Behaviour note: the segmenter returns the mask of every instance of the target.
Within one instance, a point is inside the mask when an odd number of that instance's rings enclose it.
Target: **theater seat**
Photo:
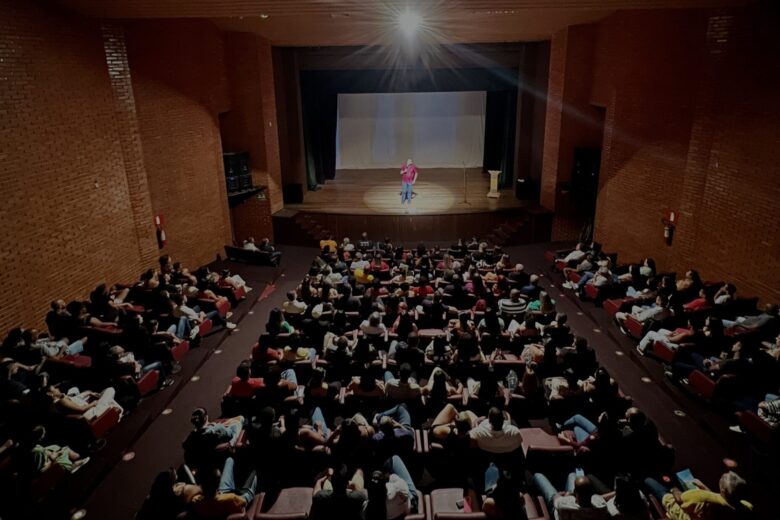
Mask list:
[[[417,489],[417,497],[418,509],[416,513],[411,514],[404,516],[404,520],[426,520],[429,516],[429,512],[427,508],[427,504],[424,499],[423,494]]]
[[[630,336],[636,339],[640,339],[644,336],[645,332],[645,324],[635,319],[633,316],[629,315],[623,323],[624,329],[628,332]]]
[[[780,440],[780,429],[777,424],[772,425],[765,421],[757,413],[747,410],[736,413],[738,421],[744,430],[761,442],[768,445],[775,444]]]
[[[711,399],[715,392],[716,386],[716,382],[699,370],[695,370],[688,376],[689,385],[696,395],[704,399]]]
[[[124,376],[119,380],[132,389],[136,393],[137,397],[144,397],[159,387],[160,373],[158,370],[151,370],[138,380],[136,380],[131,376]]]
[[[623,307],[627,303],[628,299],[617,298],[619,299],[608,299],[604,301],[602,307],[610,316],[614,317],[618,311],[619,313]]]
[[[462,488],[447,488],[433,490],[430,495],[425,498],[429,500],[430,517],[434,520],[481,520],[487,518],[484,513],[478,510],[479,506],[477,498],[475,494]],[[464,508],[457,507],[458,502],[466,499],[470,500],[472,512],[464,512]]]
[[[312,503],[313,488],[309,487],[294,487],[282,489],[275,499],[265,493],[261,493],[256,501],[260,501],[255,514],[255,520],[272,520],[276,519],[291,520],[305,520],[308,518]]]
[[[171,354],[174,361],[179,362],[184,358],[189,351],[190,345],[188,341],[183,341],[178,344],[173,346],[171,349]]]
[[[540,428],[521,428],[523,454],[530,465],[542,462],[548,463],[561,458],[573,457],[574,453],[574,448],[568,445],[562,444],[556,435],[550,433]]]
[[[198,335],[201,337],[205,336],[205,335],[211,331],[213,327],[213,323],[211,319],[207,319],[198,325],[199,326],[199,330]]]

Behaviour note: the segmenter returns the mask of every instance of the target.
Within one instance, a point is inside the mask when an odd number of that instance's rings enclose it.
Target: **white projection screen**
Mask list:
[[[420,168],[482,167],[483,161],[486,92],[458,92],[373,93],[365,94],[338,94],[336,169],[366,169],[397,168],[410,157]]]

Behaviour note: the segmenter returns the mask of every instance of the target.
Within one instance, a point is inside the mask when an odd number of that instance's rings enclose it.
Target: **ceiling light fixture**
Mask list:
[[[405,37],[409,39],[413,38],[423,24],[422,16],[418,13],[407,9],[399,15],[397,23],[400,30]]]
[[[264,13],[261,13],[260,16],[260,18],[264,20],[269,18],[269,15]]]

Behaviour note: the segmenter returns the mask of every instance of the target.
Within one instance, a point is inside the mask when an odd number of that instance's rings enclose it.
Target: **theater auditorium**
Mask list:
[[[772,0],[0,0],[0,519],[9,520],[765,520],[780,519],[780,324],[780,4]]]

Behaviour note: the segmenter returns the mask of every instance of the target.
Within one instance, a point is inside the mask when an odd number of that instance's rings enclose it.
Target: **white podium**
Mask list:
[[[489,170],[488,172],[490,176],[490,190],[487,194],[487,198],[499,198],[500,194],[498,190],[498,184],[499,178],[501,171],[495,170]]]

